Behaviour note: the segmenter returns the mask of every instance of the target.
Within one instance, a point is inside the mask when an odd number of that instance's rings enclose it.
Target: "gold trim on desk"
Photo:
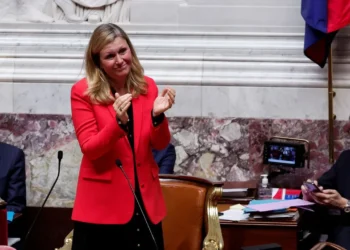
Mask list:
[[[234,221],[220,220],[220,224],[223,225],[227,225],[246,226],[255,226],[274,227],[291,227],[293,228],[298,226],[298,220],[289,220],[291,221],[286,220],[282,220],[266,221],[250,220]]]
[[[218,202],[222,195],[222,187],[213,187],[208,190],[206,198],[206,203],[208,204],[207,208],[206,225],[208,232],[204,240],[203,245],[203,250],[219,250],[223,249],[224,244],[221,230],[220,223],[218,216],[218,208],[217,206]]]

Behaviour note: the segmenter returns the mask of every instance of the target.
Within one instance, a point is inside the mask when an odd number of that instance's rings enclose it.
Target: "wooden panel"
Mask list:
[[[280,244],[283,250],[296,250],[298,241],[297,232],[296,227],[277,227],[253,226],[247,226],[231,225],[227,224],[221,226],[224,240],[224,250],[241,250],[241,247],[246,246],[251,246],[264,244],[275,243]]]
[[[241,246],[246,246],[273,243],[280,244],[283,248],[283,250],[296,249],[298,228],[296,222],[261,222],[244,221],[240,222],[221,222],[221,226],[224,239],[225,250],[240,250]],[[65,237],[73,228],[73,223],[71,219],[72,208],[44,208],[42,214],[32,232],[29,239],[27,249],[53,250],[55,247],[59,247],[63,245],[63,241]],[[33,220],[39,208],[35,207],[29,207],[24,216],[24,222],[25,233],[28,229],[30,224]],[[220,210],[224,210],[230,204],[224,204],[225,207],[221,207]]]
[[[224,241],[224,250],[241,250],[241,247],[275,243],[280,244],[283,250],[296,250],[298,243],[298,232],[299,230],[297,221],[253,221],[248,220],[239,222],[223,221],[220,222]],[[233,200],[231,202],[227,201],[220,201],[221,204],[218,204],[218,210],[221,211],[227,210],[231,205],[239,203],[243,204],[245,203]],[[250,201],[248,200],[246,204]]]
[[[28,239],[26,249],[54,250],[54,249],[63,245],[64,239],[73,228],[73,223],[71,219],[72,208],[44,208],[41,215],[38,220],[31,233]],[[30,225],[33,221],[39,209],[38,207],[28,207],[23,217],[23,222],[24,232],[27,232]]]

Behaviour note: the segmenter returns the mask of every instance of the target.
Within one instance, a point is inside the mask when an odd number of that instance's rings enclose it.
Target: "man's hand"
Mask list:
[[[313,199],[316,202],[323,205],[335,207],[342,209],[347,205],[347,199],[346,199],[339,194],[338,191],[337,191],[333,189],[326,189],[321,192],[314,193],[310,193],[310,195]]]
[[[301,189],[303,196],[303,200],[305,200],[313,202],[317,202],[312,195],[313,192],[310,192],[306,186],[302,184]],[[313,181],[309,179],[306,181],[314,184],[322,191],[323,191],[323,187],[322,186],[318,186],[318,182],[315,180]]]

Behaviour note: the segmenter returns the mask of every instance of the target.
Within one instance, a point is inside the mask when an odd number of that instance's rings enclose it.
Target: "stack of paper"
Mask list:
[[[253,211],[260,212],[274,211],[283,209],[287,209],[293,207],[301,207],[313,205],[315,203],[310,202],[300,199],[294,199],[292,200],[260,200],[259,204],[254,203],[256,204],[251,203],[246,207],[253,210]]]
[[[269,199],[265,199],[263,200],[251,200],[247,206],[246,206],[244,210],[246,213],[255,212],[259,212],[258,210],[254,209],[255,204],[256,205],[267,204],[279,202],[282,200]],[[250,207],[253,206],[253,208]]]
[[[296,208],[304,208],[302,207],[313,205],[314,203],[306,201],[300,199],[288,200],[275,200],[272,199],[268,200],[252,200],[247,206],[243,206],[240,204],[232,205],[229,210],[223,211],[223,215],[218,217],[223,220],[238,221],[250,219],[264,220],[265,219],[269,220],[273,219],[294,220],[299,216],[298,212]]]
[[[230,205],[230,209],[239,210],[244,210],[245,208],[246,207],[240,204],[236,204],[231,206]]]
[[[250,214],[250,218],[255,219],[285,219],[294,220],[298,218],[299,214],[296,208],[308,206],[313,205],[313,203],[299,199],[293,200],[255,200],[251,201],[244,211]]]
[[[243,220],[247,220],[249,216],[250,215],[246,213],[245,214],[243,210],[233,209],[228,209],[230,210],[223,211],[223,215],[219,216],[219,219],[223,220],[238,221]]]

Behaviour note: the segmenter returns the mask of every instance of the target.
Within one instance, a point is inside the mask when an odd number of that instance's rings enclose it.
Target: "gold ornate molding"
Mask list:
[[[65,237],[64,244],[61,248],[55,248],[55,250],[71,250],[72,246],[73,234],[73,230]]]
[[[206,202],[208,205],[206,209],[205,222],[206,226],[207,234],[204,240],[203,246],[203,250],[222,250],[224,245],[218,214],[218,209],[217,207],[218,201],[222,196],[222,187],[212,187],[207,191]]]

